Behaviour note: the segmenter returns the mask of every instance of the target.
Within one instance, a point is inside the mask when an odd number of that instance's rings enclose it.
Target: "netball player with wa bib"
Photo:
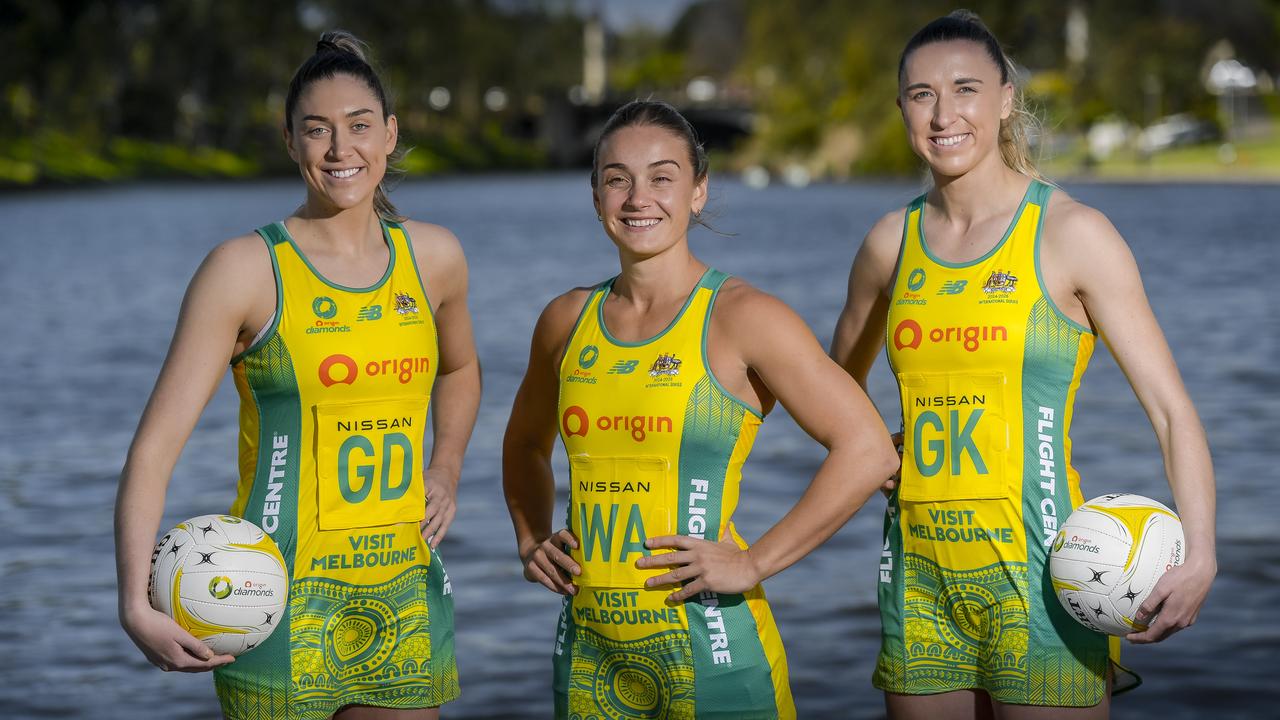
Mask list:
[[[897,461],[866,396],[824,353],[800,318],[777,300],[701,262],[691,253],[686,232],[707,199],[706,157],[687,121],[665,103],[637,101],[616,111],[597,144],[591,182],[596,210],[620,257],[621,274],[596,285],[572,290],[550,302],[535,327],[528,369],[515,400],[504,444],[504,486],[527,579],[565,596],[551,655],[556,718],[794,718],[784,650],[760,583],[798,560],[836,531],[891,473]],[[802,497],[775,526],[748,548],[731,520],[739,497],[751,484],[743,468],[761,420],[778,401],[829,452]],[[553,533],[554,489],[550,455],[558,432],[570,457],[567,527]]]
[[[1145,296],[1135,261],[1122,238],[1104,216],[1041,180],[1030,161],[1013,66],[986,27],[972,14],[961,11],[928,24],[911,39],[899,60],[899,104],[912,148],[929,166],[933,187],[904,209],[891,212],[872,228],[853,262],[848,298],[833,341],[833,355],[861,384],[884,343],[900,390],[903,432],[901,473],[890,491],[879,583],[883,642],[873,679],[894,718],[1100,718],[1108,715],[1110,691],[1134,679],[1117,666],[1119,642],[1088,630],[1066,615],[1051,590],[1046,559],[1057,528],[1082,500],[1069,437],[1074,398],[1097,338],[1101,333],[1155,427],[1173,494],[1186,531],[1186,563],[1168,570],[1142,605],[1140,621],[1155,617],[1147,630],[1128,635],[1131,642],[1156,642],[1193,622],[1216,572],[1213,475],[1205,435]]]
[[[461,462],[479,406],[479,372],[466,302],[467,270],[458,240],[443,227],[402,219],[383,193],[382,182],[397,142],[397,124],[385,92],[357,40],[344,32],[329,32],[293,77],[286,102],[284,141],[306,184],[306,200],[290,217],[216,247],[196,272],[182,306],[173,342],[131,447],[117,498],[116,530],[121,623],[150,661],[165,670],[213,671],[223,714],[233,720],[292,718],[431,718],[459,692],[453,648],[453,611],[450,584],[436,549],[453,519]],[[177,457],[229,363],[240,398],[239,482],[230,512],[262,527],[278,544],[290,573],[289,601],[276,630],[262,644],[237,658],[216,655],[147,602],[148,560],[162,514],[165,492]],[[425,427],[429,403],[434,421],[429,453]]]

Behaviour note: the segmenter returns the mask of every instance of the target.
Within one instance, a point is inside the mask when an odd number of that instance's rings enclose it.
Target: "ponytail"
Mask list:
[[[314,54],[297,69],[290,83],[285,105],[285,126],[290,133],[293,129],[292,117],[301,94],[313,83],[340,75],[347,75],[364,82],[380,103],[384,122],[392,115],[391,103],[378,76],[368,61],[368,46],[350,33],[340,30],[332,30],[324,33],[317,43]],[[391,182],[389,176],[399,177],[404,171],[397,164],[404,155],[398,145],[387,157],[387,171],[374,193],[374,208],[380,218],[388,222],[401,222],[406,219],[389,200],[388,193]]]

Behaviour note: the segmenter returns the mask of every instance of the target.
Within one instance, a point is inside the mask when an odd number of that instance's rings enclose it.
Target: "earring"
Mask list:
[[[598,214],[597,219],[598,221],[602,222],[603,220],[603,216]]]

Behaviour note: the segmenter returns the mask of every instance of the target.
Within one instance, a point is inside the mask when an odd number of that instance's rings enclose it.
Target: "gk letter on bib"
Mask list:
[[[900,498],[909,501],[937,501],[1002,498],[1008,495],[1006,462],[1009,442],[1005,408],[1006,379],[1002,372],[970,372],[966,373],[903,373],[899,375],[905,435]]]
[[[616,456],[608,457],[575,455],[570,457],[571,481],[570,526],[577,536],[579,547],[570,553],[583,571],[574,581],[583,586],[623,588],[641,588],[646,579],[662,573],[663,569],[638,569],[633,566],[638,558],[653,554],[643,545],[648,537],[675,534],[672,516],[674,482],[669,476],[669,463],[665,458],[654,456]]]
[[[425,490],[423,476],[423,444],[428,397],[316,405],[319,529],[327,530],[380,526],[404,522],[418,522],[425,516]]]

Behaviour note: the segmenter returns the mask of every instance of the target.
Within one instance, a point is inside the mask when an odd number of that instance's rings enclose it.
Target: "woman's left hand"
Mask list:
[[[456,491],[458,478],[455,473],[438,469],[428,469],[425,474],[426,502],[425,516],[420,525],[423,537],[426,538],[431,549],[436,549],[446,534],[456,514]]]
[[[1194,623],[1216,573],[1216,563],[1211,562],[1195,565],[1181,565],[1170,568],[1157,582],[1152,591],[1140,606],[1135,618],[1138,622],[1150,623],[1146,631],[1129,633],[1126,638],[1133,643],[1140,644],[1159,642]]]
[[[634,565],[639,569],[675,566],[670,572],[646,580],[646,588],[683,583],[682,587],[667,597],[670,603],[680,603],[705,591],[721,593],[743,593],[760,583],[761,574],[747,550],[740,548],[730,537],[718,542],[681,535],[650,537],[645,544],[650,550],[671,549],[675,552],[656,554],[638,559]]]

